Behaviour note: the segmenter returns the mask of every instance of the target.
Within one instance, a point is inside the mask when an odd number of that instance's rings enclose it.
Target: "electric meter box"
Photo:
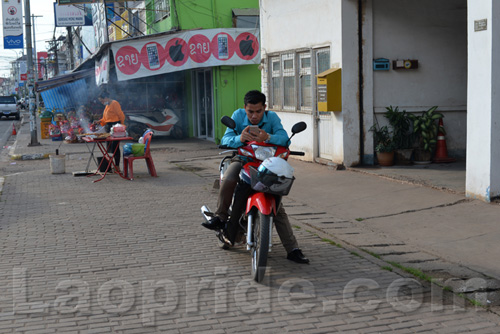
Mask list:
[[[341,86],[341,68],[332,68],[317,75],[317,95],[318,111],[322,112],[333,111],[342,111]]]

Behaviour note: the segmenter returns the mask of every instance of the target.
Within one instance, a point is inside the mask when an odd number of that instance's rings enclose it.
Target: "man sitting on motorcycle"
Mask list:
[[[279,116],[274,111],[266,111],[266,96],[258,90],[252,90],[247,93],[244,98],[244,109],[238,109],[233,113],[232,118],[236,124],[236,132],[228,127],[221,141],[221,145],[236,148],[242,146],[247,142],[253,141],[270,143],[281,146],[287,146],[289,138],[281,123]],[[215,215],[209,222],[201,223],[205,227],[212,230],[225,229],[226,223],[231,224],[237,224],[228,220],[228,213],[233,197],[234,192],[239,180],[239,174],[244,164],[237,155],[231,162],[223,177],[219,192],[217,208]],[[280,202],[274,222],[280,239],[288,254],[287,259],[299,263],[309,263],[309,259],[305,257],[299,248],[287,215],[281,203]],[[250,125],[258,125],[259,129],[259,133],[250,133]],[[233,213],[238,211],[242,212],[244,203],[239,203],[237,210],[233,203]],[[223,230],[231,244],[234,243],[234,236],[227,236],[227,230]],[[231,227],[232,226],[228,226],[228,231]]]

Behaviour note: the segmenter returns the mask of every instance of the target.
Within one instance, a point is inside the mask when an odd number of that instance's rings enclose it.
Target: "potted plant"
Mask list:
[[[374,133],[375,149],[378,162],[382,166],[392,166],[394,163],[394,152],[395,146],[390,132],[387,126],[377,127],[379,125],[375,124],[369,129]]]
[[[392,106],[386,108],[386,112],[384,116],[388,121],[393,130],[393,140],[395,147],[395,163],[401,165],[406,165],[411,164],[411,158],[413,151],[413,147],[415,140],[415,136],[412,130],[412,120],[409,113],[404,110],[400,111],[397,105],[394,109]]]
[[[444,128],[438,126],[436,121],[444,117],[441,113],[434,112],[439,107],[435,106],[426,111],[423,111],[421,115],[409,115],[413,122],[413,132],[416,136],[418,145],[415,151],[415,163],[426,164],[431,162],[432,153],[437,141],[437,134],[439,130],[444,132]]]

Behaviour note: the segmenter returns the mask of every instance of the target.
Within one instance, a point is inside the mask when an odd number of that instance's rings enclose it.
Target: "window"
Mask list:
[[[312,109],[313,97],[312,93],[311,68],[311,56],[310,52],[299,54],[299,87],[300,109]]]
[[[294,60],[295,56],[292,52],[291,54],[284,54],[281,56],[282,62],[283,89],[283,105],[284,109],[296,109],[295,86],[295,67]]]
[[[158,21],[170,15],[170,5],[169,0],[155,0],[154,4],[155,12],[155,21]]]
[[[330,48],[289,51],[278,54],[273,54],[269,56],[267,65],[269,69],[268,86],[269,104],[274,110],[299,111],[311,112],[315,109],[315,81],[316,75],[330,68]]]
[[[132,18],[131,22],[132,24],[131,31],[133,36],[137,36],[141,35],[141,31],[139,29],[140,24],[139,17],[139,12],[134,12],[131,14]]]
[[[317,69],[316,73],[319,74],[329,69],[330,67],[330,53],[329,49],[321,49],[317,51],[316,52],[316,69]]]
[[[259,28],[260,25],[259,16],[239,16],[235,18],[235,27],[238,28],[248,28],[252,29]]]
[[[274,108],[278,107],[282,105],[281,101],[282,97],[281,92],[281,76],[280,57],[272,57],[271,60],[271,97],[271,103]]]
[[[233,27],[238,28],[247,28],[252,29],[259,28],[260,24],[259,17],[259,8],[233,8],[232,11]]]

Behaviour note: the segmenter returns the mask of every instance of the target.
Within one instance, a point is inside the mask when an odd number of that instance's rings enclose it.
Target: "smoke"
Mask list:
[[[86,112],[86,110],[84,106],[82,105],[77,109],[76,114],[79,120],[80,124],[80,126],[84,129],[84,133],[89,133],[91,132],[90,125],[90,121]]]

